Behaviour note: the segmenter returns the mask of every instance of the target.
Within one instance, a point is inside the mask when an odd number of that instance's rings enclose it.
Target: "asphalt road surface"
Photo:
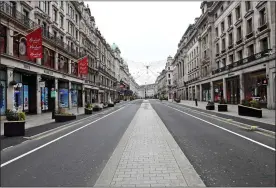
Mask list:
[[[5,149],[1,151],[1,186],[11,186],[15,187],[68,186],[73,187],[93,186],[100,175],[107,162],[134,116],[141,104],[143,100],[136,100],[129,103],[125,106],[117,110],[104,115],[86,119],[78,122],[67,129],[48,135],[29,140],[10,148]],[[149,100],[154,109],[160,117],[186,156],[194,167],[196,171],[207,186],[217,187],[224,186],[237,186],[241,187],[246,186],[262,187],[266,186],[275,187],[275,138],[255,132],[249,132],[232,122],[224,121],[213,116],[209,116],[185,109],[178,105],[166,102],[161,102],[157,100]]]

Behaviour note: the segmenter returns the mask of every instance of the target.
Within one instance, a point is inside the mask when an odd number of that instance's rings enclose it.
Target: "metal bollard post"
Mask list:
[[[198,106],[197,99],[195,99],[195,105]]]

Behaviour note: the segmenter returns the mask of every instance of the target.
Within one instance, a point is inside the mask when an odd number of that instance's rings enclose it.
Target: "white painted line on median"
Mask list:
[[[195,116],[188,113],[182,111],[178,109],[171,107],[167,105],[166,106],[180,112],[195,118],[200,120],[204,122],[214,126],[221,129],[233,134],[240,137],[252,142],[264,147],[269,149],[273,151],[276,151],[275,148],[269,146],[259,142],[247,137],[232,131],[225,128],[219,126],[210,122]]]
[[[125,107],[122,107],[117,110],[110,113],[102,117],[79,128],[55,139],[38,147],[23,154],[8,161],[2,164],[1,163],[1,168],[19,159],[24,157],[25,156],[26,156],[40,149],[45,147],[46,146],[59,140],[67,136],[72,134],[73,133],[82,129],[102,119],[120,110],[124,108]]]

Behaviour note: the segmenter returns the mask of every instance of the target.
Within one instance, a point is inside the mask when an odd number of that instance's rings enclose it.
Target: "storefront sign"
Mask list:
[[[45,87],[45,82],[43,81],[44,82],[39,82],[40,87],[43,88]]]
[[[27,69],[31,70],[30,69],[30,66],[25,64],[24,63],[24,68]]]
[[[41,27],[30,33],[26,36],[27,42],[27,53],[29,58],[32,59],[37,58],[41,58],[43,57],[42,52],[42,29]]]
[[[48,70],[44,70],[45,75],[46,74],[53,75],[53,72]]]

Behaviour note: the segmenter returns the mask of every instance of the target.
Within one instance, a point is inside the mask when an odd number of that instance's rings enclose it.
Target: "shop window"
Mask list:
[[[248,34],[252,33],[253,29],[253,27],[252,18],[251,18],[247,20],[247,34]]]
[[[6,80],[6,72],[1,70],[0,71],[0,105],[1,115],[5,115],[4,114],[6,110],[6,87],[7,89],[6,83],[7,85]]]
[[[229,14],[227,18],[228,18],[228,26],[230,27],[232,24],[232,14]]]
[[[236,15],[236,20],[239,20],[241,17],[240,6],[239,6],[235,9]]]
[[[51,68],[55,69],[54,68],[55,60],[54,55],[54,51],[51,50],[43,46],[43,58],[41,60],[41,64],[46,67]]]
[[[264,51],[268,49],[268,40],[269,39],[265,38],[260,41],[261,47],[261,51]]]
[[[59,54],[58,57],[58,70],[65,73],[68,73],[68,59],[65,57]]]
[[[36,62],[36,60],[34,59],[30,60],[27,55],[26,40],[24,35],[20,34],[19,34],[16,32],[14,32],[15,37],[13,39],[13,55],[18,58],[22,60]]]
[[[263,9],[259,12],[260,17],[259,18],[259,26],[264,26],[262,25],[266,24],[267,21],[266,18],[267,20],[266,15],[266,9],[265,8]]]
[[[0,27],[0,54],[8,52],[6,51],[7,49],[7,28],[1,24]]]
[[[248,57],[254,55],[254,45],[252,44],[253,45],[248,46]]]

